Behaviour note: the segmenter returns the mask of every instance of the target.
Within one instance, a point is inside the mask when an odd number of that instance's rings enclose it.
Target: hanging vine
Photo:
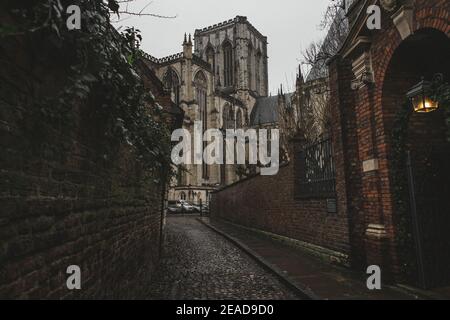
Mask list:
[[[394,124],[391,138],[392,144],[391,160],[392,165],[391,169],[392,173],[393,196],[396,215],[396,221],[397,231],[396,233],[400,256],[402,263],[402,274],[406,275],[407,280],[414,279],[416,267],[413,245],[414,241],[411,227],[412,223],[410,213],[410,209],[408,183],[408,178],[406,169],[407,155],[407,146],[409,123],[412,113],[412,107],[410,101],[407,99],[398,112]]]
[[[101,135],[109,142],[105,143],[102,157],[114,156],[114,150],[110,148],[108,156],[108,146],[126,143],[136,154],[144,169],[165,180],[170,170],[170,137],[168,129],[164,123],[160,121],[162,109],[155,101],[153,95],[145,89],[137,68],[136,62],[140,54],[139,46],[142,38],[138,29],[126,28],[121,34],[110,24],[110,15],[119,12],[119,1],[85,0],[48,0],[46,1],[8,1],[4,4],[10,19],[0,25],[0,40],[7,41],[15,39],[24,40],[34,45],[42,59],[49,60],[56,56],[62,56],[67,76],[56,86],[58,90],[44,96],[36,96],[29,110],[29,117],[40,134],[33,130],[33,135],[42,140],[51,139],[52,128],[70,130],[76,112],[75,107],[77,102],[88,103],[90,108],[102,131]],[[82,11],[81,30],[69,30],[66,25],[68,15],[65,11],[66,6],[76,4]]]
[[[434,95],[433,93],[432,99],[438,102],[439,103],[439,107],[443,109],[445,120],[447,127],[447,139],[450,143],[450,84],[447,82],[442,82],[434,83],[433,85],[433,89]]]

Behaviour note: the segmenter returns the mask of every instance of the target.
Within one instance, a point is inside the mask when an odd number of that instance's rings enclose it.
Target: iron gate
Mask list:
[[[297,164],[297,179],[296,184],[298,197],[327,197],[334,198],[336,190],[335,187],[335,168],[333,159],[332,142],[330,138],[328,138],[307,146],[306,146],[298,153]]]

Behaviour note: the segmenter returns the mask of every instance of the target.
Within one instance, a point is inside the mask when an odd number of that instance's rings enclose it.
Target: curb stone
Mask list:
[[[321,298],[314,293],[310,288],[305,286],[301,286],[296,283],[279,268],[269,262],[260,255],[239,240],[215,227],[198,217],[197,220],[218,234],[225,238],[244,251],[266,270],[274,274],[278,279],[295,293],[299,296],[304,299],[313,300],[320,300]]]

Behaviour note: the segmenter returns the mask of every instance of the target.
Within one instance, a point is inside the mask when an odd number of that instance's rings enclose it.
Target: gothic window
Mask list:
[[[194,84],[196,89],[196,99],[198,104],[199,110],[199,114],[201,119],[204,132],[208,130],[207,113],[207,80],[203,72],[199,71],[196,75],[194,80]],[[208,166],[204,162],[202,169],[202,177],[207,180],[208,177]],[[206,142],[203,142],[204,146],[204,150],[206,147]]]
[[[261,64],[262,56],[260,51],[259,50],[256,56],[255,68],[256,72],[256,90],[257,92],[261,92],[260,88],[261,82]]]
[[[181,192],[180,196],[181,200],[186,200],[186,193],[185,192]]]
[[[227,87],[234,85],[233,80],[234,75],[233,68],[233,54],[232,47],[231,43],[227,41],[227,42],[224,43],[223,48],[224,71],[224,86]]]
[[[206,51],[206,61],[211,65],[213,72],[216,70],[215,55],[215,53],[213,47],[210,45],[209,45]]]
[[[253,73],[254,65],[254,59],[253,48],[250,42],[248,49],[247,67],[248,75],[248,86],[249,90],[254,90],[253,81],[253,77],[254,71]]]
[[[223,121],[223,128],[226,129],[235,129],[235,117],[233,109],[229,104],[226,104],[223,109],[223,113],[222,117]]]
[[[169,67],[166,72],[163,78],[163,82],[165,89],[171,92],[172,98],[175,104],[179,105],[180,99],[180,82],[179,78],[177,74],[173,68]]]
[[[186,166],[182,165],[179,165],[176,172],[177,185],[180,186],[188,185],[187,184],[187,173]]]
[[[237,112],[236,119],[236,128],[242,128],[243,125],[242,120],[242,114],[240,110]]]

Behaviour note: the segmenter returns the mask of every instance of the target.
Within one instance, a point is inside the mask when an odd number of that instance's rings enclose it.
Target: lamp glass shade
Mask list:
[[[426,113],[434,111],[438,109],[438,102],[433,100],[430,98],[424,95],[420,95],[411,99],[414,109],[415,112],[422,113]]]
[[[411,100],[415,112],[422,113],[426,113],[431,112],[437,110],[439,106],[437,101],[431,100],[430,93],[431,83],[427,81],[422,80],[421,82],[416,85],[407,93],[407,97]]]

